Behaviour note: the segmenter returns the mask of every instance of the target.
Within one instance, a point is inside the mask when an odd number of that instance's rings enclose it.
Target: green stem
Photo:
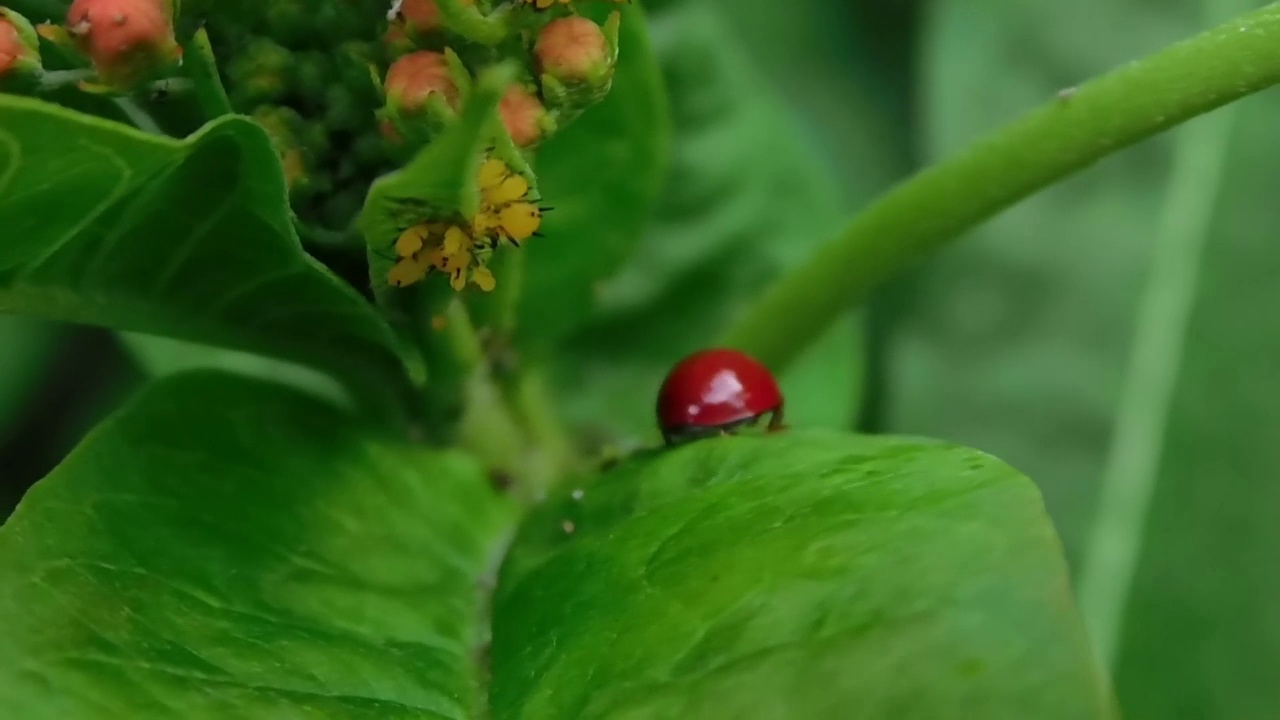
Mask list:
[[[422,345],[428,366],[428,381],[424,398],[428,430],[437,442],[459,445],[471,451],[490,468],[502,471],[521,481],[525,438],[524,433],[506,405],[485,361],[483,349],[465,306],[454,297],[443,312],[443,327],[425,330],[432,335],[423,339]]]
[[[474,4],[467,4],[460,0],[438,0],[437,3],[444,26],[449,30],[481,45],[493,46],[498,44],[507,37],[510,30],[507,23],[508,11],[504,8],[486,14]]]
[[[76,69],[45,71],[39,75],[39,82],[38,93],[47,93],[78,84],[95,76],[94,70],[83,68]]]
[[[874,287],[948,241],[1036,191],[1116,151],[1208,111],[1280,82],[1280,6],[1280,2],[1241,16],[1221,26],[1068,91],[962,153],[916,175],[872,204],[835,239],[767,289],[720,341],[747,351],[779,371]]]
[[[531,441],[531,449],[526,480],[534,499],[541,500],[551,489],[555,481],[582,468],[582,464],[561,418],[558,414],[544,372],[537,367],[524,367],[512,380],[510,387],[504,388],[508,402],[512,405]]]

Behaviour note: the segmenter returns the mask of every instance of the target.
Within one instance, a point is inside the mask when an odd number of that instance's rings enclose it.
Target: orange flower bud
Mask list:
[[[426,33],[434,30],[440,26],[440,12],[435,0],[404,0],[399,10],[405,24],[410,31],[418,33]]]
[[[543,132],[542,121],[546,114],[545,109],[537,97],[518,84],[513,84],[507,90],[499,103],[498,112],[507,131],[516,144],[523,147],[531,146],[541,139]]]
[[[609,51],[605,35],[601,28],[589,19],[578,16],[571,16],[550,21],[542,30],[535,44],[534,53],[540,71],[566,82],[582,81],[607,70]]]
[[[38,69],[40,64],[38,37],[29,22],[15,11],[0,7],[0,78],[21,73],[29,73]]]
[[[384,84],[389,104],[397,111],[412,112],[422,109],[431,93],[440,92],[451,107],[457,107],[460,92],[451,77],[446,59],[442,53],[431,51],[419,51],[399,57],[388,70]]]
[[[119,86],[130,86],[181,56],[181,50],[175,41],[172,17],[172,0],[74,0],[67,14],[67,29],[81,51],[89,58],[100,77],[107,83]]]

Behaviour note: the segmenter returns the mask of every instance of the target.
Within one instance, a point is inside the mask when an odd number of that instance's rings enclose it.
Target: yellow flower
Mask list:
[[[489,255],[505,239],[518,247],[520,242],[536,234],[540,226],[543,209],[531,202],[529,180],[515,172],[498,158],[485,158],[479,171],[480,209],[470,220],[460,218],[450,223],[436,221],[420,223],[404,230],[393,245],[397,261],[387,274],[387,282],[394,287],[405,287],[420,282],[433,270],[448,275],[450,284],[456,291],[463,291],[469,282],[485,292],[493,291],[497,280],[487,265]]]
[[[395,287],[407,287],[424,279],[431,267],[426,260],[424,253],[399,260],[390,270],[388,274],[388,283]]]
[[[496,285],[496,279],[490,269],[486,267],[477,267],[473,273],[472,278],[473,283],[483,291],[488,292],[492,291]]]
[[[541,220],[541,210],[536,206],[527,202],[517,202],[502,208],[498,215],[498,224],[502,233],[515,244],[527,239],[535,234],[540,226]]]
[[[506,239],[518,247],[520,242],[534,235],[540,226],[542,210],[527,200],[530,189],[528,181],[524,177],[514,173],[500,160],[491,157],[482,164],[479,180],[481,195],[481,208],[472,220],[471,226],[478,246],[488,237],[487,247],[495,248],[499,240]]]
[[[408,258],[422,250],[430,234],[430,229],[428,225],[423,224],[408,228],[400,235],[395,244],[394,248],[397,256],[403,258]]]

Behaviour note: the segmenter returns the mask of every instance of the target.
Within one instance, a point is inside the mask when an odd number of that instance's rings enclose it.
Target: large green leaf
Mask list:
[[[672,162],[652,227],[622,271],[601,285],[592,321],[568,340],[559,360],[558,381],[565,388],[572,420],[613,439],[653,438],[652,401],[663,374],[679,357],[714,342],[746,300],[758,293],[763,285],[835,232],[842,214],[835,186],[765,84],[756,81],[753,58],[712,7],[700,2],[667,3],[650,10],[650,31],[668,90],[676,130]],[[860,373],[854,324],[851,317],[810,351],[802,363],[782,378],[791,417],[801,424],[849,427],[856,407]]]
[[[389,329],[360,295],[303,252],[290,222],[282,170],[265,132],[246,118],[228,117],[181,141],[151,135],[35,100],[0,95],[0,312],[27,314],[143,332],[266,354],[314,366],[372,390],[392,387],[401,371]]]
[[[889,429],[945,437],[996,452],[1038,479],[1079,576],[1082,609],[1104,658],[1116,668],[1120,701],[1129,718],[1272,718],[1280,709],[1267,668],[1280,664],[1280,627],[1275,624],[1277,540],[1267,508],[1276,505],[1274,482],[1280,463],[1263,436],[1280,401],[1275,373],[1280,353],[1257,313],[1276,302],[1274,274],[1280,255],[1265,239],[1275,173],[1267,161],[1280,108],[1272,96],[1242,102],[1117,156],[1003,215],[897,291],[903,302],[889,365]],[[991,0],[977,13],[970,3],[936,2],[928,24],[930,51],[925,64],[932,156],[941,156],[1067,86],[1261,3],[1233,0],[1146,5],[1100,2],[1067,5]]]
[[[492,706],[494,720],[554,718],[844,719],[867,718],[1086,719],[1112,716],[1109,695],[1071,603],[1066,566],[1034,485],[1007,466],[980,452],[925,440],[856,437],[813,432],[710,440],[635,460],[550,502],[527,520],[503,568],[495,601]]]
[[[7,717],[127,719],[179,715],[185,718],[469,718],[482,703],[478,672],[486,631],[484,596],[515,510],[494,494],[482,469],[464,455],[420,449],[368,432],[331,406],[270,384],[213,373],[198,373],[161,381],[96,430],[57,470],[31,490],[0,535],[0,706]]]
[[[528,263],[519,329],[533,342],[546,343],[579,326],[593,308],[593,285],[618,270],[640,240],[659,192],[669,153],[670,124],[665,91],[648,35],[645,16],[636,5],[622,8],[618,63],[610,95],[538,150],[536,166],[542,198],[555,209],[546,215],[541,232],[546,236],[528,243]]]

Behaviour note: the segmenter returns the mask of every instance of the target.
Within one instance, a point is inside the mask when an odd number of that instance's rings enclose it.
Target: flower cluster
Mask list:
[[[538,10],[544,10],[549,9],[557,5],[571,5],[574,0],[521,0],[526,4],[534,6]],[[604,0],[618,4],[630,2],[630,0]],[[469,3],[473,0],[465,0]]]
[[[600,99],[608,92],[616,62],[617,20],[616,16],[603,28],[585,17],[571,14],[547,19],[544,13],[535,25],[537,31],[530,36],[530,77],[506,88],[498,112],[509,135],[519,148],[532,148]],[[401,0],[392,6],[387,41],[399,55],[388,68],[383,85],[387,102],[379,114],[385,135],[421,143],[456,110],[469,76],[464,60],[472,55],[465,45],[435,49],[461,38],[450,32],[437,0]],[[570,8],[569,0],[521,0],[521,5],[542,13],[556,7]],[[461,0],[463,5],[472,7],[480,23],[505,23],[502,15],[484,15],[473,0]],[[508,30],[516,36],[522,36],[521,24],[512,24]]]
[[[530,196],[530,186],[526,178],[514,172],[500,159],[489,157],[483,163],[479,174],[480,208],[473,217],[449,222],[431,221],[409,227],[400,234],[393,246],[397,260],[386,276],[388,284],[394,287],[406,287],[424,280],[433,270],[446,274],[454,290],[461,291],[469,282],[485,292],[493,290],[497,281],[487,264],[492,252],[504,241],[516,247],[537,233],[544,209],[538,206]]]
[[[41,94],[74,83],[86,91],[128,96],[149,111],[168,101],[182,111],[162,114],[168,131],[177,132],[198,112],[233,112],[253,118],[267,133],[280,159],[299,236],[308,245],[387,248],[394,244],[395,262],[385,281],[393,287],[411,286],[436,271],[447,274],[453,287],[494,288],[488,257],[503,244],[516,247],[539,231],[542,214],[529,165],[536,148],[604,98],[610,90],[618,58],[619,10],[601,24],[577,13],[584,3],[628,0],[274,0],[254,4],[210,0],[66,0],[66,16],[36,27],[0,5],[0,88]],[[407,163],[463,115],[477,77],[496,62],[515,71],[496,104],[495,157],[482,162],[479,209],[434,206],[409,198],[414,228],[396,214],[400,237],[361,237],[357,222],[373,181]],[[57,46],[72,67],[54,72],[40,68],[39,39]],[[184,67],[182,44],[190,36],[195,43]]]

